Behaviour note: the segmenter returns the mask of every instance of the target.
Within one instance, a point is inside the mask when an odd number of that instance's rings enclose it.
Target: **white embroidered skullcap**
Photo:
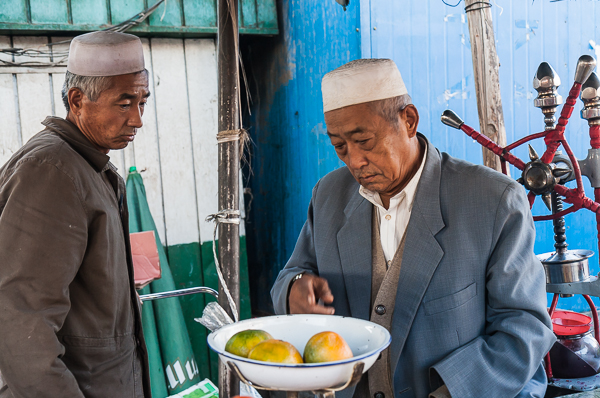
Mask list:
[[[120,32],[98,31],[77,36],[71,41],[67,67],[68,71],[74,74],[84,76],[110,76],[121,75],[143,71],[145,68],[142,45],[140,39],[136,36]]]
[[[353,105],[400,96],[408,93],[400,73],[394,61],[387,59],[359,59],[348,63],[328,73],[322,78],[323,107],[325,112]]]

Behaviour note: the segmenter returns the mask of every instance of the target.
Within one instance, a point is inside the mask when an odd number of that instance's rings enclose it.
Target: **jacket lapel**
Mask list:
[[[345,215],[345,222],[337,234],[337,239],[344,281],[352,317],[369,320],[371,287],[371,263],[372,259],[371,246],[372,213],[373,205],[361,196],[357,188],[355,193],[349,201],[344,211]]]
[[[441,156],[429,141],[427,147],[427,159],[421,177],[413,205],[410,221],[407,228],[405,245],[396,297],[396,303],[392,323],[392,341],[390,351],[390,357],[393,375],[414,319],[432,277],[444,253],[435,236],[445,225],[441,214],[440,197]]]

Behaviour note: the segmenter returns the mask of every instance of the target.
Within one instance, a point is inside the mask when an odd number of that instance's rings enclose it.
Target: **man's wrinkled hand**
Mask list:
[[[319,301],[325,304],[331,304],[334,299],[326,279],[310,274],[305,274],[292,284],[288,300],[289,304],[290,314],[325,314],[330,315],[334,314],[334,308],[320,304]]]

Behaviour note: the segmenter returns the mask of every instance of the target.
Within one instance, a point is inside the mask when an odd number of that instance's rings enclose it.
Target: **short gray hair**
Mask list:
[[[109,88],[111,83],[111,77],[99,76],[85,76],[77,75],[67,71],[61,94],[62,94],[62,99],[67,112],[71,111],[68,101],[68,93],[71,88],[79,88],[90,101],[95,102],[103,91]]]
[[[370,105],[372,110],[373,110],[391,124],[396,125],[398,124],[398,113],[403,110],[407,106],[412,104],[412,100],[409,94],[405,94],[400,96],[399,96],[371,102]]]

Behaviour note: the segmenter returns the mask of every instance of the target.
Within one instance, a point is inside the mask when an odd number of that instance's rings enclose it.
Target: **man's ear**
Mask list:
[[[404,115],[404,121],[408,134],[411,138],[416,135],[419,121],[419,115],[417,110],[415,106],[410,104],[403,109]]]
[[[68,94],[67,92],[70,111],[75,115],[79,115],[83,105],[83,101],[85,96],[82,91],[78,88],[69,88]]]

